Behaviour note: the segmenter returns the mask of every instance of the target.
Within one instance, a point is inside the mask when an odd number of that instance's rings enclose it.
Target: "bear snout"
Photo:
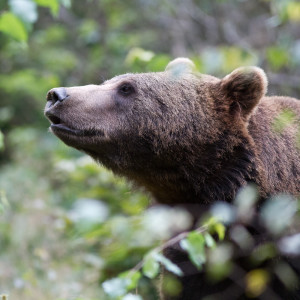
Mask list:
[[[45,116],[48,118],[52,125],[57,125],[62,123],[62,122],[59,116],[57,116],[57,112],[56,112],[52,109],[56,104],[61,103],[69,97],[66,88],[62,87],[58,87],[60,88],[54,88],[50,90],[47,94],[46,98],[47,102],[45,109]]]
[[[53,116],[53,111],[52,109],[56,104],[61,103],[69,97],[66,88],[62,87],[58,87],[60,88],[54,88],[50,90],[47,94],[46,99],[47,101],[44,112],[47,117],[52,123],[58,123],[57,119],[56,122],[53,120],[55,119]]]

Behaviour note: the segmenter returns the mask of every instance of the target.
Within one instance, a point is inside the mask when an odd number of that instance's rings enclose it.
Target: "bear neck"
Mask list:
[[[130,174],[123,174],[149,190],[159,203],[171,205],[202,204],[208,204],[217,201],[221,201],[232,202],[238,190],[249,182],[253,182],[258,184],[258,175],[255,158],[255,152],[252,141],[247,137],[243,137],[229,136],[211,144],[201,147],[195,143],[193,150],[189,149],[189,155],[179,157],[167,158],[159,163],[153,163],[153,161],[144,164],[143,169],[136,170]]]
[[[255,149],[248,137],[242,137],[238,138],[234,137],[229,148],[226,148],[230,139],[229,137],[227,141],[222,140],[218,141],[214,146],[208,147],[207,152],[211,154],[202,165],[203,170],[202,183],[201,185],[197,179],[194,183],[194,188],[199,198],[202,198],[205,203],[211,203],[217,201],[221,201],[232,202],[234,199],[239,189],[250,182],[257,184],[259,184],[258,179],[259,177],[256,160]],[[214,157],[216,158],[214,163]]]

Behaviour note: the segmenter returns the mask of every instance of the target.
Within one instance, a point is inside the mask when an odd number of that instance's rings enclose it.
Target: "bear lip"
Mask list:
[[[104,137],[104,133],[98,130],[94,130],[78,129],[71,128],[64,123],[61,123],[57,124],[51,123],[50,128],[53,133],[62,134],[72,135],[80,137],[91,137],[93,136]]]
[[[50,126],[51,130],[55,131],[60,131],[77,135],[82,135],[82,131],[81,130],[77,130],[70,127],[62,121],[62,119],[49,111],[46,111],[45,114],[46,116],[49,120],[51,124]]]
[[[77,129],[73,127],[71,127],[67,124],[59,117],[54,114],[48,110],[49,111],[45,111],[45,115],[51,123],[50,128],[53,133],[61,134],[65,134],[78,136],[85,137],[92,136],[105,137],[104,132],[94,129]]]
[[[85,131],[73,129],[62,123],[57,123],[59,124],[52,123],[50,127],[51,129],[52,130],[56,132],[59,131],[74,135],[81,136],[85,135],[84,132]]]

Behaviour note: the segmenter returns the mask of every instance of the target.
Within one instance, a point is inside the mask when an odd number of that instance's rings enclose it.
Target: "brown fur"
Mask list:
[[[263,197],[280,192],[288,192],[297,196],[300,190],[300,161],[299,150],[296,146],[296,131],[299,125],[295,123],[279,134],[272,129],[273,120],[286,108],[292,109],[300,117],[300,102],[292,98],[264,97],[267,82],[263,71],[257,68],[238,69],[221,80],[210,76],[194,73],[191,62],[185,59],[178,59],[170,63],[165,73],[128,74],[116,77],[100,86],[93,85],[67,88],[68,98],[50,107],[46,112],[51,120],[51,115],[59,118],[59,122],[76,131],[76,134],[58,129],[52,126],[52,131],[67,144],[87,153],[119,175],[123,175],[149,190],[159,202],[172,204],[187,203],[210,203],[217,200],[231,201],[240,187],[250,180],[259,185]],[[128,96],[121,96],[117,89],[125,83],[130,83],[134,88],[134,93]],[[52,90],[47,95],[51,102]]]
[[[152,193],[158,202],[173,205],[179,204],[189,208],[196,215],[195,206],[208,204],[218,200],[232,201],[238,190],[248,182],[253,182],[258,185],[262,199],[277,193],[289,193],[296,196],[300,194],[300,155],[297,139],[299,128],[300,104],[298,100],[286,97],[265,97],[267,86],[267,80],[263,71],[255,67],[237,69],[222,79],[196,73],[193,63],[186,59],[177,59],[168,65],[165,72],[140,74],[129,74],[118,76],[99,86],[92,85],[49,91],[45,113],[52,123],[50,130],[67,144],[87,153],[117,174],[125,176]],[[216,287],[205,284],[200,273],[182,278],[183,292],[176,299],[197,300],[211,292]],[[279,133],[274,130],[274,121],[287,109],[293,111],[296,119]],[[174,262],[186,264],[188,260],[185,253],[169,248],[166,253]],[[189,262],[189,269],[194,270],[193,266]]]

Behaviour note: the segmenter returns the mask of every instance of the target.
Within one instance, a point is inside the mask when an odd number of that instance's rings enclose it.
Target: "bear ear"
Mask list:
[[[261,98],[266,94],[268,82],[265,72],[261,69],[257,67],[243,67],[235,70],[231,73],[223,78],[220,83],[221,85],[221,95],[225,96],[226,100],[230,102],[231,108],[234,112],[238,109],[244,118],[248,117]]]
[[[166,72],[170,72],[175,76],[179,76],[183,73],[191,73],[195,72],[196,68],[195,64],[189,59],[187,58],[179,57],[181,58],[177,58],[168,63],[165,70]]]

